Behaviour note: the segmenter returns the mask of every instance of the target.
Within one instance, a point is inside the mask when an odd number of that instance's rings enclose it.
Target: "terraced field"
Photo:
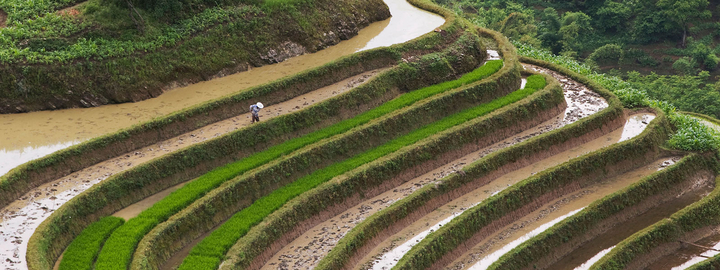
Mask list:
[[[412,0],[412,4],[442,15],[447,22],[435,31],[407,43],[358,53],[312,70],[183,111],[129,130],[84,143],[54,156],[51,163],[31,163],[3,182],[2,259],[8,269],[355,269],[666,269],[683,264],[683,268],[710,269],[720,264],[720,257],[714,257],[720,237],[720,203],[715,180],[720,167],[716,152],[670,149],[689,125],[717,125],[719,121],[699,114],[696,121],[661,104],[631,109],[603,85],[558,64],[518,55],[518,50],[501,34],[474,26],[428,1]],[[266,101],[262,122],[248,126],[244,108],[259,99]]]

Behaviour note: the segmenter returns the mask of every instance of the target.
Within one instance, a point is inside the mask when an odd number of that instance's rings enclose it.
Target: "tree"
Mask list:
[[[683,33],[682,36],[682,47],[686,47],[686,39],[690,24],[694,23],[700,20],[710,18],[712,15],[711,11],[705,9],[709,4],[708,0],[659,0],[656,5],[668,19],[667,23],[665,27],[669,30],[681,29]]]
[[[566,12],[563,17],[561,26],[558,32],[562,38],[561,42],[563,47],[563,51],[570,52],[575,52],[580,51],[584,48],[589,36],[593,33],[593,29],[590,24],[592,20],[589,16],[582,12]]]
[[[594,24],[597,28],[619,32],[625,29],[631,16],[632,16],[632,11],[628,4],[624,3],[620,3],[608,0],[604,4],[603,6],[598,9],[593,17],[595,17]]]
[[[502,20],[500,31],[502,33],[510,39],[519,41],[524,43],[528,43],[534,46],[539,46],[540,44],[535,38],[537,35],[537,28],[535,25],[535,21],[533,16],[524,13],[512,12],[503,22]]]

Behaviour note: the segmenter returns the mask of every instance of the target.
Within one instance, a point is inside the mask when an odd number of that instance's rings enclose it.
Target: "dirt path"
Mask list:
[[[503,255],[519,245],[542,232],[561,220],[570,216],[595,201],[624,188],[655,172],[666,168],[676,163],[682,157],[673,157],[655,160],[642,167],[608,179],[562,197],[521,218],[512,224],[506,226],[473,248],[459,259],[452,263],[449,269],[457,270],[464,269],[486,269]]]
[[[26,269],[24,256],[27,249],[27,242],[39,224],[45,219],[51,215],[53,211],[77,195],[112,175],[131,168],[155,158],[225,134],[250,124],[250,114],[247,113],[203,127],[176,137],[112,159],[105,161],[46,184],[34,189],[0,211],[0,258],[4,258],[0,263],[0,269]],[[271,118],[296,111],[347,91],[362,84],[383,70],[376,70],[361,74],[282,103],[266,106],[260,113],[261,122]]]
[[[550,73],[563,84],[564,92],[568,107],[565,113],[553,119],[498,143],[467,155],[421,176],[409,181],[398,187],[365,201],[334,217],[314,227],[287,245],[265,264],[264,269],[309,269],[315,266],[344,235],[361,221],[398,200],[404,198],[425,185],[436,181],[489,154],[533,137],[574,122],[583,117],[590,115],[607,107],[607,103],[595,93],[580,84],[549,70],[530,65],[525,65],[526,69]]]

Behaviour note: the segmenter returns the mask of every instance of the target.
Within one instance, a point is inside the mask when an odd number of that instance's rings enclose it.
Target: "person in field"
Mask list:
[[[261,109],[265,106],[261,103],[259,102],[250,106],[250,110],[252,117],[251,124],[260,121],[258,113],[259,113],[260,109]]]

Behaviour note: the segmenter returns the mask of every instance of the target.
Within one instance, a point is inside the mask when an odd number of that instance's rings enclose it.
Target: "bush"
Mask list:
[[[678,72],[684,75],[691,75],[696,73],[697,62],[695,60],[688,57],[682,57],[673,63],[672,68]]]
[[[643,91],[637,89],[631,88],[622,89],[614,92],[614,93],[621,101],[625,107],[630,108],[645,107],[650,105],[650,99],[647,93]]]
[[[668,141],[668,145],[673,148],[689,151],[705,151],[716,150],[720,144],[720,134],[716,131],[700,122],[698,119],[687,115],[674,113],[674,114],[670,115],[670,121],[678,129],[676,133],[672,135]]]
[[[712,53],[708,55],[704,62],[705,68],[706,70],[710,70],[711,71],[715,69],[720,61],[720,57],[719,59],[718,56]]]
[[[618,61],[623,58],[624,54],[624,50],[622,49],[620,45],[614,44],[607,44],[601,47],[600,47],[588,56],[588,59],[593,61],[599,64],[617,64]]]

